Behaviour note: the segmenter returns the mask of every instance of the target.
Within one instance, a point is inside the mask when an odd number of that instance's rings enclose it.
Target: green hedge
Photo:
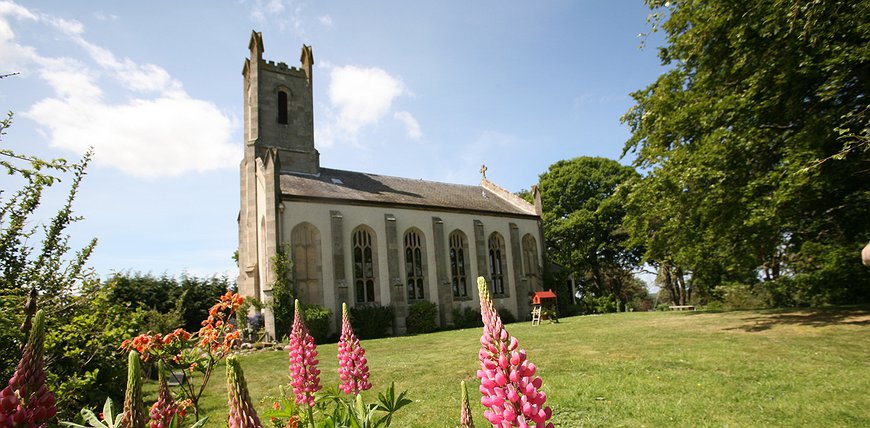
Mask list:
[[[503,324],[515,323],[517,320],[514,314],[509,310],[505,308],[499,308],[497,311],[500,318]]]
[[[394,309],[390,306],[385,307],[379,306],[374,306],[370,307],[354,307],[350,309],[350,315],[355,334],[361,339],[369,339],[385,337],[389,335],[389,329],[392,327],[394,318]]]
[[[305,305],[301,308],[304,321],[316,343],[323,343],[329,338],[330,322],[332,316],[332,312],[324,306],[318,305]]]
[[[482,327],[483,325],[482,317],[480,312],[470,307],[463,308],[453,308],[452,313],[453,323],[454,327],[459,329],[466,328]]]
[[[437,330],[438,326],[437,321],[438,309],[436,304],[428,301],[420,301],[409,306],[409,313],[406,321],[407,333],[411,334],[428,333]]]

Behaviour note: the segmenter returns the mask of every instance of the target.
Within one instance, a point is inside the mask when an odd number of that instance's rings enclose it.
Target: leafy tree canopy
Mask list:
[[[708,288],[726,281],[752,282],[756,279],[818,282],[820,272],[860,269],[857,260],[836,266],[823,264],[817,255],[821,244],[827,252],[858,251],[870,236],[870,152],[867,145],[870,123],[867,97],[870,79],[870,1],[825,1],[764,0],[749,2],[665,1],[651,0],[653,30],[665,31],[667,44],[659,49],[661,61],[672,68],[648,87],[632,94],[636,103],[623,118],[633,132],[623,152],[637,154],[635,165],[648,173],[630,187],[626,225],[637,244],[646,247],[645,260],[660,266],[676,267],[675,273],[688,274],[697,287]],[[854,301],[868,285],[829,283],[843,291],[830,301]],[[846,259],[827,257],[832,264]]]
[[[540,183],[545,234],[549,257],[554,262],[587,279],[589,291],[597,295],[612,295],[622,299],[620,292],[624,272],[637,266],[640,254],[638,248],[628,245],[622,224],[625,209],[616,189],[623,183],[638,175],[631,166],[624,166],[613,160],[597,157],[579,157],[574,159],[557,161],[540,178]]]

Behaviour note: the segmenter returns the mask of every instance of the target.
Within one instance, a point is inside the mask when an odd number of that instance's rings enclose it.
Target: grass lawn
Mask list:
[[[560,323],[534,327],[527,323],[508,324],[508,329],[539,369],[556,426],[707,427],[798,427],[870,426],[870,308],[838,308],[818,310],[781,310],[720,313],[690,312],[625,313],[562,319]],[[370,402],[394,380],[398,390],[405,390],[415,403],[399,411],[393,427],[455,427],[459,418],[459,380],[468,380],[475,420],[479,426],[487,426],[476,388],[477,354],[481,329],[466,329],[425,335],[364,341],[375,390],[363,394]],[[277,386],[288,382],[287,352],[264,351],[240,357],[253,399],[277,394]],[[224,368],[218,368],[203,403],[211,427],[226,426],[226,390]],[[318,346],[322,384],[335,386],[338,382],[335,344]],[[261,413],[270,403],[256,403]]]

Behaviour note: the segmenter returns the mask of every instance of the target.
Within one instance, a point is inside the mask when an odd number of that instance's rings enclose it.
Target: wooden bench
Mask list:
[[[695,307],[692,305],[672,305],[668,307],[671,310],[681,311],[686,310],[694,311]]]

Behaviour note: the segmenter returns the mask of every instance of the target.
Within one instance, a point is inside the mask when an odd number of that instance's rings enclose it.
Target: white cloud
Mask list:
[[[25,18],[33,20],[37,20],[37,16],[25,8],[12,2],[0,2],[0,17],[11,16],[18,18]]]
[[[183,89],[181,83],[171,77],[165,69],[153,64],[140,64],[128,58],[120,60],[110,51],[84,39],[85,28],[81,23],[51,16],[35,14],[20,6],[9,3],[0,3],[0,54],[11,53],[20,61],[35,68],[39,77],[54,90],[54,95],[39,101],[23,114],[46,130],[51,145],[82,154],[91,146],[95,152],[95,163],[110,166],[136,177],[153,178],[178,175],[193,171],[199,172],[236,166],[241,154],[230,141],[233,124],[230,118],[209,102],[192,98]],[[88,57],[80,58],[40,56],[34,47],[17,45],[12,40],[16,37],[7,16],[33,19],[57,31],[68,40],[84,49]],[[120,82],[122,92],[111,95],[120,102],[106,102],[101,80],[104,76]]]
[[[50,131],[52,145],[80,153],[93,146],[96,163],[112,166],[137,177],[150,179],[167,176],[174,176],[193,171],[201,172],[235,166],[240,156],[236,148],[229,143],[230,121],[213,104],[182,95],[178,96],[163,96],[152,99],[131,99],[127,103],[118,105],[82,103],[85,98],[46,99],[37,103],[25,114]]]
[[[275,24],[282,32],[287,29],[291,29],[296,36],[303,39],[307,38],[305,27],[305,21],[302,14],[307,5],[304,1],[288,0],[254,0],[251,4],[250,11],[251,19],[259,25],[268,27]]]
[[[9,21],[9,17],[18,20],[38,20],[37,16],[32,13],[28,10],[16,4],[7,2],[0,2],[0,58],[2,58],[4,72],[21,71],[31,61],[35,54],[32,48],[20,45],[15,42],[15,34]]]
[[[285,6],[282,0],[255,0],[252,5],[251,10],[251,17],[257,21],[265,21],[269,17],[279,14],[285,10]]]
[[[106,22],[110,22],[117,21],[118,17],[117,15],[107,13],[103,11],[97,11],[92,14],[92,16],[96,19],[100,21]]]
[[[406,129],[406,133],[408,137],[414,140],[418,140],[422,138],[423,135],[419,124],[412,114],[406,111],[400,111],[395,113],[394,114],[394,118],[400,121],[405,125]]]
[[[327,15],[323,15],[325,16],[320,16],[318,19],[321,24],[328,27],[332,27],[333,26],[333,22],[331,16]]]
[[[335,125],[339,131],[353,137],[358,133],[361,127],[376,123],[389,112],[393,100],[404,92],[404,86],[401,81],[391,76],[385,71],[379,68],[364,68],[353,66],[334,67],[330,73],[330,82],[328,92],[331,105],[339,111]]]

